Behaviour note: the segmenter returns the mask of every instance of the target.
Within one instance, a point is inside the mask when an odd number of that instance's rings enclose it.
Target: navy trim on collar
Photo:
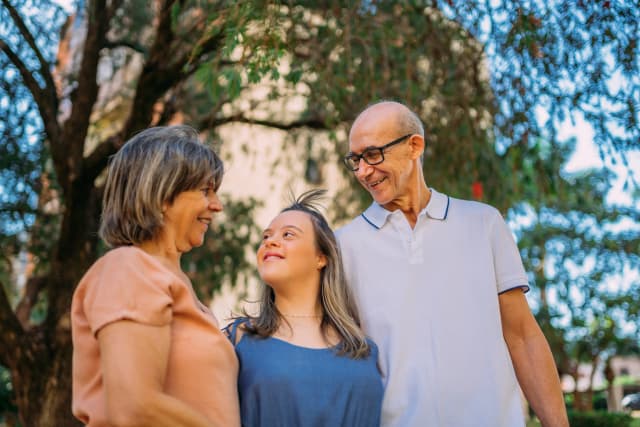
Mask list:
[[[366,217],[364,211],[361,215],[365,221],[375,228],[377,229],[381,228],[379,227]]]
[[[382,206],[375,202],[373,202],[366,211],[361,214],[362,218],[376,229],[380,229],[386,222],[388,216],[392,214],[392,212],[385,209]]]
[[[429,218],[439,220],[445,220],[447,217],[450,204],[450,199],[447,195],[440,193],[434,189],[431,189],[431,198],[424,210]]]
[[[429,218],[437,220],[444,220],[447,218],[450,202],[449,196],[438,192],[434,189],[431,189],[431,197],[429,202],[425,208],[421,211],[419,215],[426,214]],[[373,227],[379,229],[385,224],[387,219],[393,212],[387,210],[374,201],[361,215],[363,219]]]

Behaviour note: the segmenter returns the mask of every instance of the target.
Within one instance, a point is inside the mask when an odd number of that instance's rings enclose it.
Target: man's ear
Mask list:
[[[425,140],[420,134],[414,134],[410,137],[409,142],[412,152],[412,159],[414,160],[422,157],[425,147]]]

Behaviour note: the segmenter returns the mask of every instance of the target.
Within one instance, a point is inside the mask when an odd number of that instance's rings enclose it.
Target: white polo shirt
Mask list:
[[[510,427],[525,426],[517,381],[502,333],[498,299],[499,293],[518,287],[528,290],[527,279],[518,250],[508,226],[495,208],[482,203],[453,199],[432,189],[431,199],[412,230],[402,211],[389,212],[374,202],[363,214],[336,232],[344,259],[345,269],[360,309],[364,330],[378,344],[385,386],[381,426],[398,427]]]

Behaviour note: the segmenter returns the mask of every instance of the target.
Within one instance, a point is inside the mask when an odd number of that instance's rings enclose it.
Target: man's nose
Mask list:
[[[367,163],[363,158],[359,158],[358,168],[355,172],[356,177],[360,178],[366,176],[370,174],[372,170],[372,166]]]

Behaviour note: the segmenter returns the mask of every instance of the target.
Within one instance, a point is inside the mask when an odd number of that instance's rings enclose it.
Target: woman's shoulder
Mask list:
[[[240,316],[238,317],[234,317],[230,323],[225,327],[221,329],[225,335],[231,341],[234,346],[236,346],[247,332],[247,331],[251,326],[251,318],[244,316]]]
[[[371,337],[367,336],[366,335],[365,339],[367,343],[372,349],[376,349],[377,351],[377,345],[373,339]]]
[[[140,265],[145,265],[154,268],[160,268],[163,266],[154,257],[143,250],[135,246],[121,246],[112,249],[105,253],[98,261],[99,262],[107,264],[118,264],[123,267],[134,266],[140,267]]]
[[[118,271],[122,274],[129,274],[138,277],[156,280],[160,277],[165,277],[168,281],[173,282],[179,279],[173,271],[166,266],[157,258],[138,247],[134,246],[121,246],[110,250],[103,255],[94,265],[105,271],[110,272]]]
[[[156,259],[139,248],[132,246],[122,246],[110,250],[100,257],[87,271],[78,285],[79,291],[91,289],[110,289],[114,295],[121,294],[126,291],[126,295],[152,289],[160,289],[166,294],[176,281],[174,275]]]
[[[368,336],[365,337],[365,338],[370,351],[369,354],[369,358],[373,359],[377,359],[378,358],[379,350],[377,344]]]
[[[87,314],[88,320],[94,333],[107,324],[117,320],[125,319],[158,326],[167,324],[171,319],[172,314],[171,307],[174,301],[172,289],[175,279],[168,274],[166,269],[162,269],[153,257],[134,247],[119,247],[108,252],[98,259],[82,278],[75,291],[72,305],[75,309]]]

